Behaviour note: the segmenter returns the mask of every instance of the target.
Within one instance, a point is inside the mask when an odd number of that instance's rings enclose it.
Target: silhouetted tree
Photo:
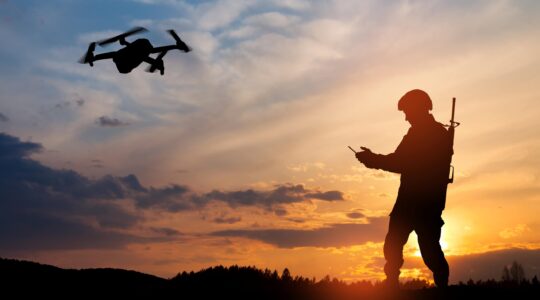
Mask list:
[[[290,271],[287,269],[289,268],[285,268],[282,273],[281,278],[281,280],[287,282],[292,281],[292,276],[291,278]]]
[[[510,282],[521,283],[526,280],[525,273],[522,265],[520,264],[516,261],[514,261],[510,267],[506,266],[503,269],[502,280],[506,282]]]
[[[523,282],[526,279],[524,270],[522,265],[514,261],[510,269],[510,273],[513,281],[519,283]]]
[[[279,278],[279,274],[278,276],[277,270],[274,270],[271,276],[272,280],[277,281]]]
[[[328,274],[322,278],[320,282],[323,283],[329,283],[331,280],[330,276]]]
[[[509,268],[506,266],[504,266],[502,273],[502,281],[508,282],[511,281],[511,277]]]
[[[423,279],[412,279],[403,283],[402,286],[405,289],[410,289],[414,290],[418,289],[427,288],[431,286],[428,281],[427,281]]]

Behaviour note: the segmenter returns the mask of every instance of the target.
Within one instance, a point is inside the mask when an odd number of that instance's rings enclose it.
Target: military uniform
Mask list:
[[[393,154],[383,155],[366,152],[361,160],[367,167],[380,169],[401,174],[400,185],[396,202],[390,215],[389,229],[385,239],[384,254],[386,261],[384,269],[387,276],[387,280],[397,282],[403,262],[403,247],[407,242],[409,234],[414,230],[418,237],[419,246],[424,262],[433,273],[437,286],[446,286],[448,281],[449,268],[439,243],[441,228],[444,223],[441,217],[445,204],[449,168],[452,152],[448,131],[430,115],[421,123],[411,127]]]

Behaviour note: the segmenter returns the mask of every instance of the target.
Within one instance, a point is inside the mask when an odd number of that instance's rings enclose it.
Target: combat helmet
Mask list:
[[[409,110],[428,111],[432,110],[432,101],[427,93],[419,89],[415,89],[408,92],[402,96],[398,102],[398,110],[400,111]]]

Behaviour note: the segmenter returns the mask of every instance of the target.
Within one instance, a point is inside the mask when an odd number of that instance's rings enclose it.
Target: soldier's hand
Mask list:
[[[364,152],[371,154],[373,154],[373,153],[369,148],[365,147],[360,147],[363,151]]]
[[[367,158],[368,158],[369,154],[368,152],[364,151],[359,151],[361,152],[357,152],[355,156],[356,156],[356,157],[360,162],[364,163]]]
[[[370,168],[371,166],[371,158],[372,158],[374,154],[373,153],[370,149],[365,147],[361,147],[362,151],[356,153],[356,158],[367,167]]]

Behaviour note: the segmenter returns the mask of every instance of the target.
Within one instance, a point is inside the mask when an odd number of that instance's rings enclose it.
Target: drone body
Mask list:
[[[117,51],[113,58],[113,62],[116,64],[117,68],[120,73],[128,73],[141,64],[152,52],[153,47],[150,42],[146,39],[138,39],[129,45]]]
[[[153,47],[151,43],[146,39],[138,39],[131,43],[124,40],[127,36],[146,30],[140,26],[120,35],[98,42],[98,45],[103,46],[114,42],[118,42],[125,47],[117,51],[98,54],[94,56],[96,42],[91,43],[86,53],[80,61],[84,64],[88,63],[91,67],[96,60],[112,59],[116,66],[119,72],[125,74],[130,72],[144,61],[151,65],[146,71],[153,72],[156,70],[160,70],[161,75],[164,75],[164,69],[163,58],[168,51],[175,49],[188,52],[192,49],[184,43],[172,29],[168,31],[175,40],[177,44],[159,47]],[[155,59],[149,56],[154,53],[159,53]]]

